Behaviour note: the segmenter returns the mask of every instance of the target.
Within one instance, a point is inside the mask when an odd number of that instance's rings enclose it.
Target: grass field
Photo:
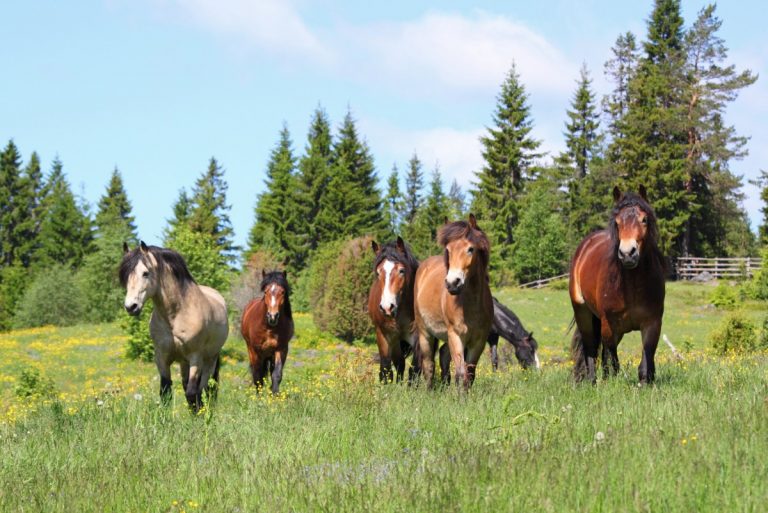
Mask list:
[[[708,348],[708,334],[725,314],[706,305],[710,287],[670,283],[663,330],[685,355],[682,362],[674,361],[664,345],[659,346],[656,386],[638,388],[636,373],[640,352],[638,336],[626,337],[620,347],[623,368],[618,378],[575,387],[570,379],[565,330],[570,319],[567,292],[503,290],[497,296],[516,311],[539,340],[544,367],[540,372],[525,372],[512,365],[492,374],[485,355],[471,393],[377,384],[374,346],[348,346],[316,332],[307,314],[299,316],[280,397],[255,393],[249,385],[242,340],[231,336],[218,403],[196,417],[187,412],[179,383],[175,383],[175,404],[162,408],[156,399],[158,382],[153,365],[124,360],[121,330],[113,325],[26,330],[0,335],[0,444],[3,448],[0,470],[0,511],[368,511],[764,511],[768,500],[768,354],[716,357]],[[21,371],[36,367],[57,389],[56,397],[17,399],[14,393]],[[747,304],[744,310],[760,324],[767,313],[762,305]]]

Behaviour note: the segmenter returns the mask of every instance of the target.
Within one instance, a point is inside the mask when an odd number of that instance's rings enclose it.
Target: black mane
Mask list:
[[[159,266],[165,266],[171,273],[179,284],[183,292],[189,284],[196,282],[190,273],[186,263],[181,255],[175,251],[170,249],[153,246],[146,247],[148,253],[153,255]],[[119,279],[122,286],[126,288],[128,278],[140,261],[146,266],[150,266],[151,264],[146,255],[138,247],[125,254],[119,268]]]
[[[290,302],[290,298],[291,288],[283,271],[272,271],[265,274],[260,284],[260,289],[263,294],[267,287],[273,284],[275,284],[282,288],[285,292],[285,299],[283,305],[285,314],[288,318],[292,318],[292,312]]]
[[[620,199],[612,211],[607,229],[614,244],[618,247],[619,239],[618,226],[616,222],[616,218],[623,209],[634,207],[638,207],[646,213],[647,217],[647,221],[646,244],[653,248],[658,248],[658,236],[659,238],[657,219],[654,211],[650,204],[640,196],[630,192],[626,192]]]
[[[384,260],[388,260],[399,263],[409,268],[414,272],[419,267],[419,262],[413,255],[410,248],[406,243],[404,246],[406,251],[402,252],[398,249],[396,242],[389,242],[382,245],[379,250],[374,261],[373,268],[374,272]]]

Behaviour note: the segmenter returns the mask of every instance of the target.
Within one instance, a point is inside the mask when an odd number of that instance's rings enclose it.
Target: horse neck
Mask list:
[[[196,284],[190,283],[186,285],[187,290],[183,290],[178,281],[170,274],[163,270],[159,274],[159,285],[158,290],[153,299],[155,308],[161,316],[170,321],[174,319],[183,308],[185,295],[190,292],[188,290]]]
[[[490,289],[487,274],[478,261],[466,281],[461,295],[465,298],[477,297],[479,301],[471,301],[468,303],[464,302],[464,309],[474,306],[478,309],[487,310],[489,306],[483,301],[490,296]],[[492,299],[490,309],[492,310]]]

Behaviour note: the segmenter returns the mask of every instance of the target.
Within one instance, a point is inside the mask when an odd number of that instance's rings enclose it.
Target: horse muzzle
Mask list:
[[[383,306],[385,305],[380,304],[379,307],[380,311],[385,315],[389,317],[396,317],[398,311],[398,307],[396,303],[392,303],[387,307]]]
[[[272,315],[268,313],[266,315],[267,324],[272,327],[276,326],[278,322],[279,318],[279,313]]]
[[[126,312],[130,315],[134,317],[136,317],[140,315],[142,310],[142,306],[137,303],[132,303],[129,305],[124,305]]]
[[[460,294],[464,287],[464,283],[461,279],[457,278],[452,281],[446,280],[445,284],[448,292],[452,295],[456,295]]]

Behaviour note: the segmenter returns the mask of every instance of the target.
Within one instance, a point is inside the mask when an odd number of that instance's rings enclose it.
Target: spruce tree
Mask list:
[[[64,173],[61,161],[56,157],[52,165],[52,169],[43,187],[44,195],[41,204],[42,215],[38,242],[33,259],[36,268],[41,269],[54,264],[59,264],[72,268],[76,268],[80,266],[85,255],[89,253],[92,240],[91,224],[89,219],[78,204]]]
[[[0,267],[12,265],[17,258],[23,241],[21,237],[23,229],[20,225],[29,213],[27,208],[23,181],[21,175],[22,160],[21,155],[13,140],[10,140],[0,155]]]
[[[759,241],[762,246],[768,245],[768,172],[761,170],[758,178],[749,182],[760,189],[760,197],[762,204],[760,211],[762,214],[762,222],[758,228]]]
[[[515,228],[515,242],[513,248],[512,268],[518,281],[525,282],[552,277],[564,273],[566,258],[566,230],[562,220],[562,215],[557,210],[555,205],[557,196],[552,194],[552,190],[542,186],[533,187],[526,197],[526,208],[522,214],[520,222]]]
[[[20,240],[18,254],[21,263],[25,268],[31,264],[37,241],[37,236],[39,232],[41,215],[40,206],[43,184],[43,178],[40,161],[38,154],[33,151],[22,175],[22,197],[20,202],[25,213],[22,220],[17,226]]]
[[[639,55],[639,51],[634,33],[628,32],[619,36],[611,49],[612,58],[604,64],[605,74],[612,83],[614,88],[612,93],[603,98],[603,108],[609,119],[609,129],[618,131],[618,123],[625,115],[631,102],[629,85],[636,72]]]
[[[387,181],[387,192],[384,199],[385,208],[384,213],[385,220],[389,232],[387,238],[391,238],[400,233],[401,218],[401,214],[403,210],[403,200],[399,185],[399,173],[396,163],[392,169]]]
[[[466,195],[454,177],[452,182],[447,197],[449,215],[447,216],[452,220],[463,219],[466,215]]]
[[[330,181],[330,165],[332,153],[332,144],[330,124],[326,112],[319,106],[313,114],[307,138],[307,144],[305,148],[305,155],[300,159],[298,167],[298,194],[297,205],[302,223],[300,231],[303,236],[301,260],[306,263],[310,253],[316,249],[320,242],[320,234],[318,230],[318,220],[323,199]]]
[[[176,200],[172,206],[173,217],[167,221],[168,225],[164,231],[164,242],[167,246],[168,241],[175,239],[178,232],[184,227],[188,226],[191,214],[192,206],[191,200],[185,188],[181,188]]]
[[[526,182],[535,177],[534,161],[543,155],[537,152],[541,142],[531,137],[532,123],[527,93],[513,64],[501,88],[493,118],[493,125],[481,139],[485,163],[482,169],[476,173],[477,178],[476,189],[473,193],[472,209],[484,229],[489,232],[493,247],[491,265],[495,281],[499,285],[499,274],[510,257],[509,249],[514,240],[513,231],[519,219],[520,199],[524,191]]]
[[[115,226],[125,230],[132,240],[136,239],[136,235],[137,231],[135,223],[135,219],[132,213],[132,206],[127,196],[121,174],[115,166],[105,192],[101,197],[98,203],[98,209],[95,218],[95,223],[99,232],[103,232],[109,228]]]
[[[408,170],[405,179],[405,186],[403,223],[406,224],[412,223],[423,203],[422,196],[422,192],[424,185],[423,179],[422,164],[415,151],[408,163]]]
[[[190,229],[194,232],[209,236],[219,246],[222,255],[230,263],[234,261],[236,248],[232,239],[234,235],[228,212],[232,207],[226,203],[226,194],[228,186],[224,178],[224,171],[213,156],[211,157],[207,170],[199,177],[192,191],[188,224]]]
[[[304,260],[305,254],[302,250],[299,235],[300,214],[296,200],[297,180],[295,174],[296,163],[288,130],[285,125],[280,133],[280,140],[272,151],[267,168],[264,192],[259,196],[255,210],[256,218],[249,237],[249,254],[261,249],[268,249],[292,270],[300,270],[305,264]]]

